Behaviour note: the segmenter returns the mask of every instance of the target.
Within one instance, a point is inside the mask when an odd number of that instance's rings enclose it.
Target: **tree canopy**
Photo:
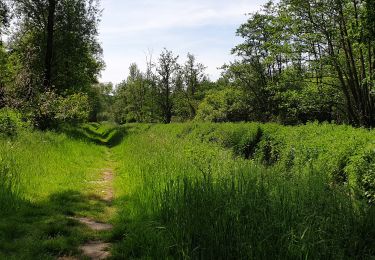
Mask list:
[[[92,120],[115,120],[119,123],[134,122],[178,122],[190,120],[221,121],[245,121],[276,122],[287,124],[299,124],[311,121],[345,123],[357,126],[374,127],[375,121],[375,2],[371,0],[329,0],[325,1],[293,0],[270,1],[258,11],[247,15],[247,21],[238,28],[237,35],[243,39],[241,43],[233,47],[232,52],[236,60],[222,66],[222,76],[213,82],[206,74],[206,68],[192,53],[187,53],[186,58],[175,54],[170,50],[164,49],[156,60],[148,59],[146,71],[141,71],[136,63],[129,68],[129,77],[113,88],[111,84],[97,82],[100,72],[104,67],[101,47],[97,38],[101,12],[99,0],[0,0],[0,37],[7,33],[6,42],[0,42],[0,107],[8,106],[20,110],[42,128],[47,127],[56,121],[58,107],[47,111],[41,109],[50,96],[75,100],[78,106],[88,110],[84,118]],[[11,31],[7,29],[11,23],[15,25]]]

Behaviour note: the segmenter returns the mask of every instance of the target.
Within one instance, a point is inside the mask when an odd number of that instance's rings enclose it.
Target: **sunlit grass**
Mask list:
[[[274,124],[202,124],[148,125],[137,124],[121,127],[107,123],[103,124],[89,124],[78,127],[66,126],[55,132],[21,131],[12,138],[0,138],[0,259],[54,259],[58,256],[79,254],[77,247],[85,241],[104,236],[114,242],[114,259],[142,258],[161,259],[275,259],[370,258],[375,256],[375,211],[371,200],[374,190],[371,185],[374,156],[374,132],[342,126],[310,124],[298,127],[285,127]],[[93,233],[69,218],[77,214],[101,219],[107,217],[100,214],[107,205],[93,197],[97,191],[88,183],[99,178],[101,170],[108,165],[115,166],[115,205],[118,214],[114,219],[115,228],[110,236]]]
[[[42,132],[26,130],[21,130],[16,137],[0,139],[0,188],[0,259],[55,259],[59,256],[74,254],[79,254],[78,246],[88,239],[92,239],[97,235],[67,217],[81,214],[88,216],[95,216],[104,210],[105,204],[92,198],[91,193],[98,192],[91,189],[89,182],[100,178],[101,169],[107,165],[107,148],[96,144],[89,138],[78,138],[68,132]]]
[[[347,166],[340,163],[343,157],[355,154],[351,145],[356,142],[358,151],[374,134],[364,130],[327,125],[313,125],[297,128],[255,124],[182,124],[165,126],[129,125],[128,135],[120,146],[115,148],[118,164],[116,183],[117,205],[120,211],[114,236],[118,241],[114,251],[116,258],[191,259],[276,259],[366,258],[375,255],[375,211],[363,199],[352,197],[352,187],[344,180],[339,180],[335,174]],[[257,133],[260,127],[262,131],[262,139]],[[257,149],[250,149],[249,145],[255,145]],[[354,132],[357,137],[350,137]]]

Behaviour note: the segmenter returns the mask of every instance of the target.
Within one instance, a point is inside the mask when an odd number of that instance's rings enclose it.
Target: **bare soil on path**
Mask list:
[[[92,200],[97,201],[105,202],[106,206],[105,213],[103,214],[108,215],[106,219],[109,219],[114,212],[112,204],[114,198],[113,183],[114,174],[112,168],[101,169],[101,178],[98,180],[88,181],[90,192],[92,195]],[[90,240],[80,246],[79,249],[81,255],[77,257],[75,256],[66,256],[58,258],[58,260],[75,260],[84,259],[101,260],[109,258],[111,256],[110,252],[111,244],[105,241],[99,240]],[[111,224],[103,222],[91,217],[87,216],[74,216],[68,218],[72,219],[82,224],[92,231],[96,233],[101,232],[107,232],[113,229],[113,226]]]

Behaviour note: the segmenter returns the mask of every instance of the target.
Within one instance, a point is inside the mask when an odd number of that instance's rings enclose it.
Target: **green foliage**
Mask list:
[[[247,118],[247,113],[248,111],[246,103],[244,99],[244,92],[238,89],[230,88],[225,89],[217,91],[210,91],[205,98],[199,106],[196,119],[202,121],[220,122],[237,121],[245,121]]]
[[[51,86],[55,92],[62,95],[66,95],[83,92],[87,93],[92,85],[97,82],[97,78],[101,69],[103,68],[103,62],[101,58],[102,49],[97,41],[98,32],[97,27],[101,13],[98,1],[82,0],[70,0],[66,1],[57,1],[55,13],[52,19],[54,20],[52,68]],[[21,56],[25,56],[32,52],[33,55],[28,57],[28,61],[31,66],[28,66],[33,78],[33,88],[39,89],[43,86],[43,82],[45,75],[45,59],[47,51],[47,23],[39,23],[44,20],[49,7],[50,1],[38,2],[27,0],[16,0],[15,3],[15,12],[20,18],[20,26],[17,28],[19,33],[15,34],[15,38],[11,43],[10,47],[15,49]]]
[[[59,96],[53,92],[46,92],[40,96],[39,104],[39,109],[37,113],[37,121],[43,123],[47,123],[42,120],[48,120],[55,124],[64,122],[73,123],[85,122],[88,118],[90,109],[89,99],[87,95],[81,93],[77,94],[73,94],[66,97]]]
[[[265,121],[276,120],[288,124],[305,123],[309,121],[333,121],[357,125],[370,126],[374,124],[374,98],[371,92],[373,85],[374,66],[364,64],[374,64],[374,54],[372,33],[373,29],[373,14],[370,10],[373,4],[361,1],[340,0],[336,1],[314,2],[293,0],[277,1],[271,1],[267,3],[258,11],[249,15],[249,20],[237,29],[237,34],[243,38],[244,42],[233,49],[233,53],[240,57],[241,61],[236,62],[227,67],[226,73],[232,80],[233,84],[246,90],[249,96],[248,103],[255,112],[251,118],[255,120]]]
[[[114,121],[113,114],[113,104],[112,104],[114,100],[112,95],[113,89],[113,83],[101,83],[93,86],[88,94],[90,106],[91,107],[90,111],[89,120],[92,122]]]
[[[74,94],[65,98],[59,97],[57,104],[57,112],[55,118],[62,121],[67,122],[85,122],[88,118],[88,111],[90,111],[90,107],[88,97],[86,94]]]
[[[162,118],[162,122],[167,124],[171,123],[172,117],[173,103],[171,95],[176,88],[179,87],[179,84],[174,84],[175,82],[179,82],[179,67],[178,60],[179,56],[175,56],[173,52],[169,50],[164,49],[160,55],[158,60],[158,64],[156,68],[157,82],[157,88],[159,95],[158,101],[160,108]]]
[[[0,136],[5,136],[7,137],[16,136],[19,130],[22,128],[27,126],[27,123],[23,121],[21,115],[17,112],[13,110],[11,110],[7,108],[2,108],[4,109],[0,109]]]
[[[154,64],[149,60],[146,72],[141,72],[136,64],[132,64],[129,69],[129,78],[118,85],[114,94],[114,98],[115,102],[113,108],[114,117],[117,123],[152,122],[161,122],[168,123],[172,121],[176,122],[192,120],[196,115],[199,103],[204,98],[206,91],[215,85],[209,81],[204,73],[205,68],[202,64],[198,63],[192,54],[188,54],[186,63],[181,66],[178,62],[179,57],[174,55],[171,51],[164,49],[160,55],[158,61]]]
[[[99,1],[81,0],[55,1],[56,0],[42,1],[16,0],[11,3],[12,17],[17,17],[17,23],[14,23],[14,29],[6,44],[6,51],[1,41],[0,46],[0,107],[7,106],[20,110],[24,115],[35,120],[34,124],[44,129],[53,125],[53,121],[78,121],[87,120],[87,113],[96,117],[100,101],[95,98],[96,84],[98,76],[104,65],[101,57],[102,51],[97,39],[98,32],[97,28],[101,12],[99,6]],[[89,95],[90,108],[87,104],[87,95]]]
[[[137,122],[151,122],[158,121],[160,116],[159,113],[160,109],[157,104],[158,98],[158,93],[156,89],[156,82],[150,80],[148,75],[142,73],[138,68],[137,64],[132,64],[129,69],[130,74],[127,80],[119,84],[116,89],[114,99],[115,102],[113,108],[114,115],[116,123]]]
[[[375,148],[374,144],[371,144],[366,147],[361,149],[356,155],[351,158],[349,163],[345,170],[350,177],[350,179],[353,183],[358,185],[354,185],[355,188],[360,190],[360,194],[367,200],[371,203],[375,203]]]

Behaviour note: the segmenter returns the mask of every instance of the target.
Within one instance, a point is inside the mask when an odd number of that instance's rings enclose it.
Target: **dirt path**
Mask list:
[[[79,248],[82,253],[82,255],[94,260],[107,259],[110,255],[110,244],[103,241],[97,240],[99,241],[89,241],[83,245]],[[99,198],[108,203],[110,208],[114,197],[113,186],[112,188],[113,178],[113,169],[103,169],[102,175],[102,179],[98,181],[90,183],[93,185],[98,185],[101,191]],[[110,231],[113,227],[111,224],[99,222],[93,219],[85,217],[76,218],[76,220],[85,225],[92,230],[97,232],[100,231]]]
[[[92,181],[88,181],[89,187],[88,187],[91,191],[92,196],[94,201],[101,202],[105,202],[106,206],[103,214],[107,217],[104,219],[110,219],[111,215],[113,215],[114,209],[112,205],[113,199],[114,199],[113,182],[114,173],[112,168],[101,169],[101,176],[99,180]],[[85,259],[100,260],[109,258],[111,256],[110,252],[111,244],[99,239],[97,240],[91,240],[83,244],[78,248],[81,253],[81,257]],[[74,220],[86,226],[90,230],[94,232],[94,233],[107,232],[113,229],[113,227],[111,224],[100,221],[92,217],[84,216],[74,216],[69,218]],[[76,260],[81,259],[76,257],[61,257],[57,260]]]

